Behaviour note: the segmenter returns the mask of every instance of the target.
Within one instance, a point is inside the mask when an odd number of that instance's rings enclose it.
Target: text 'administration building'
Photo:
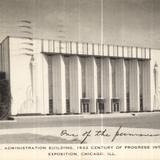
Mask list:
[[[159,91],[159,83],[158,75],[160,68],[160,50],[154,50],[147,48],[111,45],[104,45],[87,43],[71,42],[65,42],[61,41],[20,38],[7,37],[0,45],[0,71],[6,71],[6,78],[10,81],[12,100],[11,115],[22,114],[54,114],[77,113],[99,113],[143,111],[153,111],[160,110]]]

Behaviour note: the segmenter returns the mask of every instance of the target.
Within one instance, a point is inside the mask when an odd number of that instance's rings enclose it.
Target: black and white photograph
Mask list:
[[[132,160],[137,159],[152,160],[156,160],[160,159],[160,46],[160,0],[0,0],[0,160],[24,160],[28,159],[32,160],[62,160],[89,160],[93,159],[98,160]]]

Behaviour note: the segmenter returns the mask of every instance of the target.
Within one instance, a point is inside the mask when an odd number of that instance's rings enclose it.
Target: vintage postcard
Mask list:
[[[146,160],[160,160],[160,44],[160,1],[156,0],[0,0],[0,160],[24,160],[28,159],[32,160],[66,160],[118,160],[122,159],[131,160],[137,159]]]

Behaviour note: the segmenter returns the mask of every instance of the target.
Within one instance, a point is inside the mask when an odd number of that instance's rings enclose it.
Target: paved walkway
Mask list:
[[[57,118],[55,119],[60,118],[91,118],[89,119],[94,118],[122,118],[127,117],[140,116],[155,115],[159,114],[160,116],[160,112],[131,112],[129,113],[116,113],[100,114],[80,114],[74,115],[76,114],[64,115],[35,115],[35,116],[33,115],[29,116],[31,115],[19,116],[12,116],[16,119],[29,118]]]

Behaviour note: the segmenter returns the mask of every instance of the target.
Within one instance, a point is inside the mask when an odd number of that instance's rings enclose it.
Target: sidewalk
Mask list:
[[[74,119],[85,118],[89,119],[96,118],[119,118],[139,116],[147,115],[151,116],[149,115],[155,115],[159,114],[160,116],[160,112],[131,112],[129,113],[114,113],[98,114],[79,114],[75,115],[77,114],[60,115],[33,115],[17,116],[12,116],[16,119],[31,118],[51,118],[55,119],[53,118],[57,119],[58,117],[58,119],[65,118],[76,118]]]

